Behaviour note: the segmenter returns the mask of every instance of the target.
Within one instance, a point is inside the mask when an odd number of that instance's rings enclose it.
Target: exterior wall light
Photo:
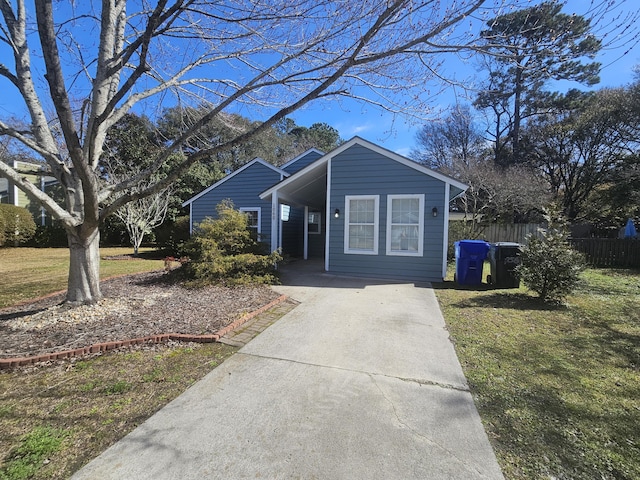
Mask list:
[[[334,216],[336,219],[340,217],[340,211],[337,207],[334,212]]]
[[[432,212],[433,217],[437,217],[438,213],[438,211],[437,207],[433,207]]]

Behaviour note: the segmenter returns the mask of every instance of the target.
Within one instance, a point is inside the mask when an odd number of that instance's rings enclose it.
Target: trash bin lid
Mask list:
[[[492,247],[513,247],[517,248],[521,247],[521,244],[513,242],[496,242],[491,244]]]
[[[490,247],[489,243],[483,240],[461,240],[455,243],[456,248],[460,250],[461,254],[463,252],[467,254],[475,254],[486,255]]]

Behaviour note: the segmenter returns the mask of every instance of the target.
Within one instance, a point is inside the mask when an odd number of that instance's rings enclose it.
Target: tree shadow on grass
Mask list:
[[[488,291],[495,290],[495,287],[485,283],[480,284],[476,285],[462,285],[454,281],[444,281],[442,282],[432,282],[431,284],[433,289],[438,290],[449,290],[472,291]]]
[[[625,441],[633,437],[634,426],[640,419],[640,412],[626,410],[623,405],[634,403],[638,393],[638,387],[632,382],[615,386],[609,392],[608,401],[603,404],[601,395],[607,380],[601,375],[612,370],[598,368],[599,363],[612,363],[603,354],[602,347],[606,345],[629,357],[629,347],[633,340],[627,335],[609,330],[598,339],[575,335],[569,332],[560,341],[557,348],[549,348],[549,341],[545,336],[538,339],[528,338],[518,349],[496,344],[487,346],[487,355],[501,360],[501,365],[513,365],[513,368],[494,372],[499,375],[479,376],[477,385],[471,382],[472,389],[480,395],[480,408],[484,418],[488,417],[501,451],[511,458],[518,457],[517,468],[528,470],[531,477],[556,476],[562,478],[589,479],[602,476],[602,478],[636,478],[640,470],[639,464],[625,460],[637,449]],[[602,446],[602,438],[610,439],[606,447]],[[497,377],[504,379],[497,383]]]
[[[469,292],[478,292],[482,294],[475,296],[466,298],[451,305],[461,308],[480,307],[506,309],[548,311],[561,311],[566,310],[566,306],[562,304],[545,302],[539,298],[519,291],[515,289],[499,288],[487,284],[473,285],[460,285],[455,282],[446,281],[444,282],[432,283],[433,290],[453,290]]]
[[[477,307],[503,309],[527,310],[542,311],[563,311],[567,310],[566,305],[555,303],[544,302],[542,299],[522,293],[514,293],[497,292],[466,299],[464,301],[454,304],[454,306],[462,308]]]

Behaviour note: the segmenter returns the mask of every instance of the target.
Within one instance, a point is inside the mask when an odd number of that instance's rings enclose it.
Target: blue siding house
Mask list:
[[[190,232],[193,233],[194,226],[201,222],[207,217],[216,218],[217,214],[216,209],[217,205],[224,200],[228,199],[232,201],[235,207],[247,213],[250,226],[255,229],[261,240],[271,244],[272,220],[276,216],[272,214],[272,203],[259,198],[259,193],[288,177],[288,173],[261,159],[257,158],[238,169],[185,202],[182,207],[190,205]]]
[[[314,150],[308,151],[279,168],[271,166],[260,160],[255,160],[183,204],[190,205],[192,224],[215,214],[215,205],[224,198],[230,198],[239,209],[259,208],[260,234],[273,250],[281,248],[285,254],[303,258],[321,258],[327,272],[344,275],[418,281],[441,281],[446,274],[446,264],[449,205],[451,200],[465,191],[467,186],[357,136],[327,154]]]

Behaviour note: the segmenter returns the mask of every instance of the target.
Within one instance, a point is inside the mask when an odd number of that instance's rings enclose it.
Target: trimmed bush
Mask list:
[[[36,227],[36,231],[34,235],[26,244],[27,246],[39,248],[51,248],[68,247],[68,241],[65,229],[59,225],[55,224],[45,226],[39,225]]]
[[[184,252],[189,258],[188,262],[175,272],[185,279],[188,286],[201,286],[212,284],[234,285],[263,283],[268,284],[277,282],[276,265],[282,258],[278,252],[269,253],[265,246],[257,241],[248,226],[246,214],[234,209],[232,202],[225,201],[217,206],[218,219],[208,218],[196,226],[196,231],[192,239],[185,245]]]
[[[563,220],[552,212],[545,215],[550,227],[546,229],[540,229],[542,239],[530,236],[521,252],[521,264],[516,267],[516,271],[526,286],[537,293],[545,302],[560,302],[575,289],[580,279],[580,275],[585,267],[584,257],[581,253],[573,249],[567,242],[567,228]]]
[[[16,246],[24,243],[36,233],[36,226],[33,217],[29,211],[25,208],[6,204],[0,204],[0,246]]]

